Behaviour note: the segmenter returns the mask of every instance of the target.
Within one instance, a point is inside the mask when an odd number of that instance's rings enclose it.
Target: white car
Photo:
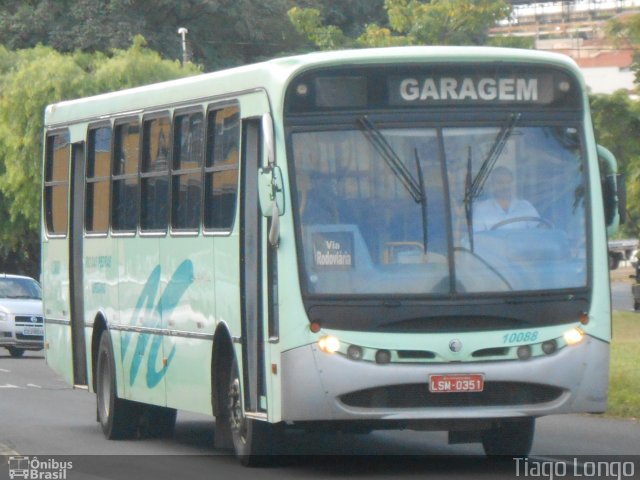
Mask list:
[[[26,350],[42,350],[44,345],[43,339],[44,335],[44,322],[42,302],[42,292],[38,283],[30,277],[4,274],[0,274],[0,347],[6,347],[12,357],[21,357]]]

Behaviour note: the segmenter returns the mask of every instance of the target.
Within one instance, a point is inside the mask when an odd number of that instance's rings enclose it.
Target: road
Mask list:
[[[179,412],[175,436],[169,439],[141,439],[126,441],[106,441],[95,418],[95,398],[93,394],[71,388],[47,367],[40,352],[28,352],[23,359],[13,359],[0,350],[0,453],[6,460],[0,459],[0,479],[8,478],[8,457],[22,455],[42,461],[72,461],[73,469],[67,471],[66,479],[120,479],[245,478],[249,476],[262,479],[311,478],[343,478],[357,476],[376,478],[475,478],[490,474],[494,478],[517,478],[514,459],[492,460],[485,458],[479,445],[447,445],[446,434],[439,432],[375,432],[369,435],[319,434],[304,436],[293,432],[288,435],[288,456],[280,458],[269,468],[247,470],[228,454],[212,449],[214,422],[207,417]],[[634,475],[640,479],[640,423],[593,416],[566,415],[542,418],[538,421],[531,462],[553,462],[562,456],[579,458],[581,462],[603,458],[596,455],[637,455],[623,460],[634,462]]]
[[[633,304],[633,298],[631,292],[631,284],[624,282],[611,282],[612,308],[619,311],[634,311]]]
[[[631,286],[635,281],[635,270],[632,266],[624,265],[617,269],[612,271],[611,272],[611,283],[612,305],[613,310],[624,311],[634,311],[633,304],[633,298],[631,292]]]

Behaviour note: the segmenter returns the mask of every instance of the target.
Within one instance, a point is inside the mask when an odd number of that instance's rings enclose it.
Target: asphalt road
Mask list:
[[[633,297],[631,293],[631,284],[624,282],[614,282],[611,283],[612,306],[613,310],[624,311],[634,311],[633,304]]]
[[[367,477],[372,478],[476,478],[489,475],[493,478],[540,478],[535,475],[526,475],[537,462],[544,465],[564,465],[566,478],[580,478],[586,475],[571,476],[574,457],[579,468],[604,459],[603,455],[634,455],[617,460],[634,469],[634,478],[640,478],[640,422],[610,419],[597,416],[575,415],[546,417],[538,420],[532,458],[517,465],[514,459],[492,460],[485,458],[479,445],[447,445],[446,434],[441,432],[375,432],[369,435],[317,434],[304,436],[293,432],[288,435],[287,457],[277,458],[272,467],[247,470],[226,452],[212,449],[214,422],[207,417],[179,412],[175,436],[169,439],[141,439],[125,441],[109,441],[104,438],[95,417],[95,398],[93,394],[70,388],[46,366],[41,353],[27,353],[23,359],[13,359],[0,349],[0,458],[0,479],[9,478],[9,458],[21,455],[43,462],[45,466],[70,460],[72,468],[66,471],[66,479],[109,479],[258,478],[262,479]]]

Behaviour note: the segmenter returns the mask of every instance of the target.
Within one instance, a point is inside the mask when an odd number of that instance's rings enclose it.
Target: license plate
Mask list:
[[[481,374],[453,374],[449,375],[429,375],[429,388],[430,392],[437,393],[468,392],[482,392],[484,388],[484,376]]]
[[[24,335],[35,336],[42,336],[44,332],[43,331],[43,327],[24,327],[23,332]]]

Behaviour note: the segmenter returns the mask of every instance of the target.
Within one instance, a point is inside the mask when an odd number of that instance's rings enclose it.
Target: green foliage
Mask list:
[[[349,40],[338,27],[331,25],[327,26],[323,26],[320,11],[314,8],[307,8],[305,9],[294,7],[288,11],[288,16],[298,32],[308,38],[322,50],[332,50],[342,48],[349,46],[351,42]]]
[[[35,51],[18,54],[18,64],[15,70],[6,75],[0,97],[0,138],[2,138],[2,157],[5,171],[0,180],[0,189],[4,195],[14,200],[9,209],[10,218],[14,220],[20,216],[27,220],[29,228],[36,229],[39,223],[39,183],[41,159],[41,142],[44,107],[50,102],[84,95],[87,91],[87,73],[76,64],[73,57],[60,54],[47,47],[36,47]]]
[[[593,95],[590,100],[593,123],[597,142],[610,150],[616,157],[620,171],[626,175],[627,193],[627,222],[621,229],[622,236],[640,237],[640,144],[637,140],[640,136],[640,103],[636,100],[632,100],[626,92],[619,91],[611,95]]]
[[[7,214],[0,217],[0,264],[6,264],[7,257],[20,258],[30,266],[24,271],[33,275],[38,263],[38,247],[39,240],[43,118],[46,105],[64,100],[191,75],[200,71],[193,64],[182,69],[177,61],[162,60],[159,54],[146,48],[143,37],[136,37],[132,46],[126,50],[115,50],[110,57],[101,53],[89,54],[79,52],[64,54],[43,46],[11,53],[0,47],[0,209]]]
[[[147,48],[145,39],[139,35],[133,38],[133,45],[127,50],[114,50],[112,56],[108,58],[99,57],[94,67],[93,77],[96,92],[105,92],[118,90],[199,73],[200,69],[195,64],[187,63],[184,70],[178,60],[171,61],[162,59],[158,53]]]
[[[487,41],[487,45],[491,46],[512,48],[531,49],[535,49],[535,39],[532,37],[499,36],[498,36],[494,37],[490,37]]]
[[[388,18],[388,25],[370,23],[365,26],[362,34],[356,38],[345,35],[340,28],[334,25],[323,25],[320,9],[295,7],[289,11],[289,17],[298,32],[305,36],[321,49],[345,48],[355,45],[365,47],[375,47],[405,45],[480,45],[488,42],[488,31],[497,21],[507,18],[511,10],[509,3],[502,0],[434,0],[430,1],[410,0],[385,0],[384,5]]]
[[[0,43],[11,49],[27,49],[43,44],[69,54],[78,50],[85,52],[108,52],[112,49],[127,49],[135,35],[143,35],[150,47],[166,59],[182,59],[181,37],[176,33],[179,27],[187,27],[188,53],[193,61],[211,70],[226,66],[242,64],[296,48],[300,41],[286,15],[290,0],[270,0],[263,2],[252,0],[153,0],[111,0],[105,1],[84,0],[4,0],[0,15]]]
[[[325,24],[337,26],[346,36],[354,39],[360,36],[368,24],[376,24],[384,26],[388,26],[388,17],[384,8],[384,0],[289,0],[289,4],[304,9],[311,8],[320,11]]]
[[[640,397],[638,393],[640,389],[640,371],[637,367],[637,363],[640,352],[640,322],[638,322],[637,314],[630,312],[614,312],[613,319],[613,335],[611,347],[610,383],[607,414],[611,416],[640,419]]]
[[[631,68],[635,75],[635,83],[640,83],[640,50],[638,46],[640,46],[640,14],[635,14],[622,17],[616,17],[608,22],[605,30],[608,38],[614,41],[615,45],[619,48],[629,48],[633,49],[633,61]]]

